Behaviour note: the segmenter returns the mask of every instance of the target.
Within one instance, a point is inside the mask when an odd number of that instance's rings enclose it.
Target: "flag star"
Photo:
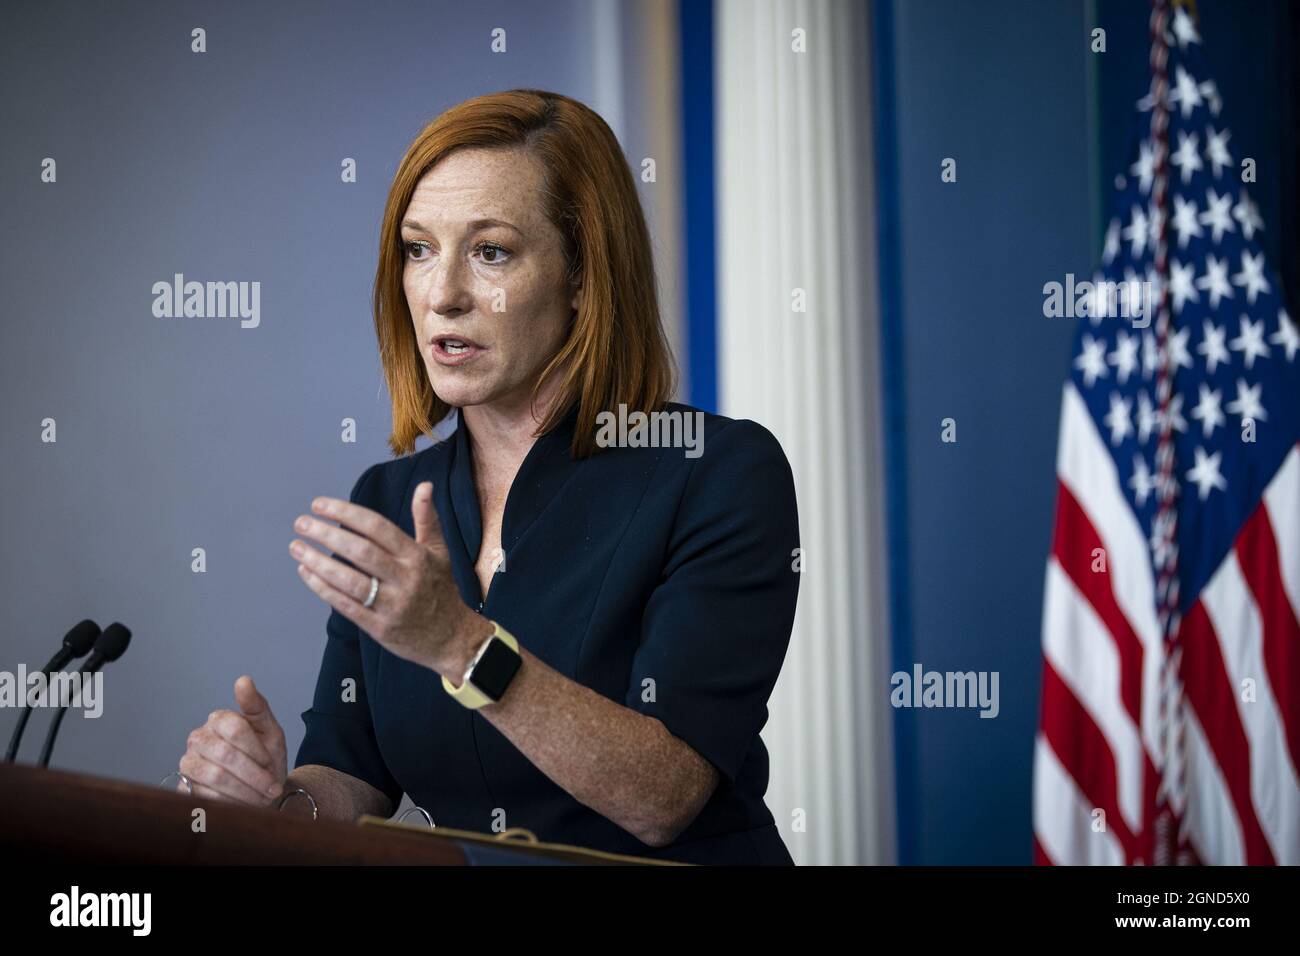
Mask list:
[[[1199,386],[1199,400],[1196,406],[1190,413],[1193,418],[1201,421],[1203,429],[1203,436],[1208,439],[1212,435],[1214,428],[1223,425],[1226,419],[1220,406],[1221,400],[1221,392],[1210,388],[1202,382]]]
[[[1170,101],[1179,104],[1182,118],[1187,119],[1191,116],[1196,106],[1200,105],[1203,101],[1200,90],[1193,76],[1180,65],[1176,69],[1176,81],[1170,95]]]
[[[1103,255],[1103,261],[1108,264],[1113,260],[1120,250],[1120,235],[1121,225],[1118,218],[1112,218],[1106,234]]]
[[[1172,25],[1172,29],[1180,48],[1185,48],[1188,43],[1200,43],[1201,41],[1191,17],[1187,14],[1184,8],[1180,7],[1175,10]]]
[[[1122,329],[1117,332],[1116,349],[1109,354],[1108,359],[1116,369],[1116,377],[1120,384],[1124,384],[1131,373],[1136,369],[1138,362],[1139,339],[1136,335],[1130,336]]]
[[[1144,458],[1139,455],[1134,455],[1133,475],[1129,482],[1129,486],[1133,489],[1138,507],[1144,506],[1147,498],[1154,489],[1154,482],[1149,469]]]
[[[1167,409],[1162,410],[1157,409],[1155,414],[1158,423],[1162,425],[1167,420],[1173,430],[1180,432],[1186,432],[1188,428],[1187,423],[1182,414],[1183,394],[1179,393],[1171,396]]]
[[[1199,296],[1194,285],[1195,266],[1190,263],[1185,266],[1176,260],[1171,261],[1171,272],[1169,284],[1169,290],[1173,297],[1173,307],[1175,313],[1180,313],[1186,301],[1198,302]]]
[[[1146,444],[1159,422],[1158,417],[1148,396],[1144,390],[1140,390],[1138,394],[1138,410],[1137,414],[1138,432],[1139,443]]]
[[[1261,382],[1253,386],[1247,386],[1244,380],[1239,378],[1237,382],[1237,398],[1226,406],[1226,411],[1240,416],[1244,424],[1245,420],[1267,420],[1267,413],[1260,400],[1263,386]]]
[[[1118,445],[1127,437],[1133,433],[1130,415],[1131,411],[1131,402],[1122,398],[1118,393],[1111,392],[1109,412],[1103,420],[1111,432],[1110,439],[1113,445]]]
[[[1123,230],[1123,237],[1132,243],[1132,255],[1135,259],[1141,257],[1145,249],[1149,235],[1149,223],[1145,212],[1140,204],[1135,204],[1132,208],[1131,225]]]
[[[1155,162],[1155,152],[1150,140],[1143,140],[1139,146],[1139,158],[1130,168],[1130,173],[1139,178],[1139,188],[1142,193],[1149,193],[1153,181]]]
[[[1227,148],[1227,143],[1231,136],[1230,131],[1226,129],[1219,133],[1212,125],[1206,128],[1206,157],[1213,169],[1216,178],[1221,177],[1224,168],[1233,165],[1233,159]]]
[[[1220,261],[1211,253],[1206,259],[1206,273],[1196,281],[1197,288],[1208,291],[1210,299],[1210,310],[1217,310],[1221,299],[1226,297],[1230,298],[1234,295],[1228,280],[1228,263],[1226,259]]]
[[[1252,239],[1256,230],[1262,231],[1264,227],[1258,212],[1258,208],[1243,190],[1240,200],[1232,209],[1233,217],[1240,223],[1243,236],[1248,240]]]
[[[1270,354],[1268,347],[1264,341],[1264,320],[1260,318],[1259,322],[1251,322],[1248,315],[1243,314],[1240,318],[1239,323],[1240,335],[1229,343],[1230,348],[1243,353],[1243,363],[1248,370],[1252,368],[1256,357],[1267,358]]]
[[[1197,352],[1205,357],[1208,374],[1213,375],[1218,364],[1230,364],[1231,357],[1226,345],[1226,327],[1215,326],[1209,319],[1203,321],[1204,338],[1201,344],[1197,347]]]
[[[1144,377],[1150,378],[1158,368],[1160,356],[1155,337],[1148,331],[1144,331],[1143,336],[1143,365]]]
[[[1208,456],[1203,448],[1199,446],[1195,449],[1195,466],[1187,472],[1186,477],[1197,485],[1199,498],[1202,502],[1207,498],[1211,490],[1215,488],[1222,490],[1226,489],[1227,483],[1220,472],[1221,451]]]
[[[1300,335],[1295,324],[1283,308],[1278,314],[1278,331],[1268,340],[1274,344],[1280,345],[1284,348],[1288,363],[1293,360],[1297,351],[1300,347]]]
[[[1194,365],[1188,349],[1188,341],[1190,334],[1190,329],[1185,327],[1167,338],[1167,345],[1171,373],[1182,367],[1190,368]]]
[[[1248,304],[1253,305],[1258,293],[1269,293],[1271,287],[1264,275],[1264,255],[1261,251],[1257,256],[1252,257],[1247,250],[1242,250],[1242,271],[1232,277],[1233,284],[1246,289],[1246,296]]]
[[[1172,227],[1178,234],[1178,242],[1179,248],[1184,248],[1191,236],[1201,237],[1203,232],[1198,221],[1198,207],[1195,200],[1188,201],[1180,194],[1174,194],[1175,211],[1172,221]]]
[[[1178,133],[1179,143],[1178,148],[1170,155],[1170,163],[1180,168],[1181,172],[1181,183],[1186,184],[1196,171],[1202,170],[1203,166],[1198,149],[1198,135],[1194,132],[1189,134],[1185,131],[1179,129]]]
[[[1200,217],[1202,224],[1210,226],[1213,240],[1216,244],[1220,242],[1224,233],[1235,231],[1230,213],[1231,199],[1230,192],[1220,196],[1211,188],[1207,189],[1206,210]]]
[[[1200,92],[1207,102],[1211,115],[1217,117],[1221,111],[1222,103],[1216,83],[1212,80],[1206,80],[1200,84],[1199,89]]]
[[[1083,376],[1085,387],[1090,388],[1098,378],[1104,378],[1107,374],[1107,369],[1104,357],[1105,347],[1105,341],[1095,340],[1089,334],[1083,334],[1082,339],[1082,352],[1076,359],[1074,367],[1079,369]]]

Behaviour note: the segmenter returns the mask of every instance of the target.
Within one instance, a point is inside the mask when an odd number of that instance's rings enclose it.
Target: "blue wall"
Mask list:
[[[987,4],[908,0],[892,5],[898,208],[897,299],[884,319],[896,340],[901,372],[888,399],[903,428],[890,434],[889,468],[903,470],[907,493],[904,510],[889,509],[890,519],[906,529],[899,555],[911,594],[896,596],[895,610],[910,620],[910,633],[896,633],[894,667],[1000,672],[1000,715],[991,721],[970,710],[895,710],[899,744],[913,750],[899,766],[900,863],[1023,863],[1029,860],[1031,840],[1029,782],[1038,697],[1040,598],[1054,502],[1054,457],[1059,395],[1069,356],[1071,326],[1042,316],[1042,285],[1068,271],[1088,272],[1091,260],[1084,16],[1080,5],[1029,1],[1001,4],[993,16]],[[940,181],[943,158],[957,159],[957,182]],[[957,442],[941,442],[941,420],[956,419]]]

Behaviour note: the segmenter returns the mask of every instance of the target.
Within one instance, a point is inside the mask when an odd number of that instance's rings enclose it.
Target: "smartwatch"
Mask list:
[[[466,670],[460,687],[456,687],[443,675],[442,682],[445,691],[462,705],[470,709],[477,709],[501,699],[522,663],[516,639],[498,623],[493,620],[494,632],[482,644]]]

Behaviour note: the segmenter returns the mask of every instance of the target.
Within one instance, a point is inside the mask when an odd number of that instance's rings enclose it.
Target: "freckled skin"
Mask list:
[[[467,149],[449,155],[419,181],[402,221],[417,220],[425,229],[402,228],[402,241],[428,244],[407,252],[402,284],[430,382],[441,399],[454,406],[492,406],[499,412],[525,409],[537,374],[563,343],[570,316],[578,308],[579,296],[565,290],[562,234],[546,219],[541,197],[544,173],[539,162],[523,150]],[[434,332],[460,333],[488,350],[467,365],[448,368],[436,363],[426,345]],[[513,223],[519,231],[500,226],[470,231],[467,224],[485,217]],[[481,245],[485,242],[505,247],[506,255]],[[504,312],[493,311],[504,295]]]
[[[474,567],[483,593],[487,592],[499,557],[502,516],[510,485],[533,439],[532,432],[540,418],[530,406],[533,383],[563,342],[571,315],[578,308],[581,293],[566,290],[563,236],[547,218],[541,200],[545,169],[528,151],[518,149],[465,149],[451,153],[419,180],[403,217],[402,240],[408,244],[402,282],[425,367],[434,391],[446,403],[461,408],[474,438],[475,473],[483,522],[481,548]],[[465,366],[445,367],[432,358],[428,345],[431,336],[450,333],[464,336],[487,349]],[[481,219],[497,219],[514,225],[471,229],[469,224]]]

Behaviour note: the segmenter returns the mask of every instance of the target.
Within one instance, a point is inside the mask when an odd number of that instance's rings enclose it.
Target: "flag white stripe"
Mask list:
[[[1114,834],[1108,830],[1098,832],[1093,829],[1092,808],[1041,732],[1036,737],[1033,790],[1035,833],[1043,850],[1053,862],[1062,865],[1123,865],[1125,861],[1123,849]]]
[[[1300,549],[1293,545],[1300,535],[1300,448],[1293,447],[1265,490],[1263,497],[1278,546],[1280,574],[1293,611],[1300,621]]]
[[[1187,789],[1183,821],[1192,842],[1203,863],[1215,865],[1243,865],[1245,861],[1241,826],[1228,794],[1227,787],[1202,728],[1193,711],[1188,706],[1185,727],[1185,744],[1187,779],[1196,783]]]
[[[1067,381],[1064,388],[1057,465],[1058,478],[1068,487],[1084,511],[1105,547],[1117,604],[1143,646],[1141,689],[1141,735],[1153,764],[1159,769],[1163,759],[1159,746],[1159,680],[1163,650],[1156,613],[1155,586],[1146,538],[1121,488],[1118,472],[1108,449],[1073,382]]]
[[[1131,832],[1140,833],[1143,823],[1143,751],[1138,728],[1123,705],[1120,690],[1121,666],[1118,653],[1111,635],[1090,604],[1053,556],[1049,561],[1044,614],[1044,656],[1090,716],[1106,739],[1114,758],[1118,805]]]
[[[1300,843],[1300,787],[1285,739],[1285,732],[1263,656],[1263,622],[1235,553],[1231,551],[1199,596],[1217,636],[1230,686],[1249,745],[1251,774],[1250,787],[1256,815],[1278,863],[1290,865],[1299,862],[1297,848]],[[1244,681],[1253,681],[1254,701],[1244,700]]]

